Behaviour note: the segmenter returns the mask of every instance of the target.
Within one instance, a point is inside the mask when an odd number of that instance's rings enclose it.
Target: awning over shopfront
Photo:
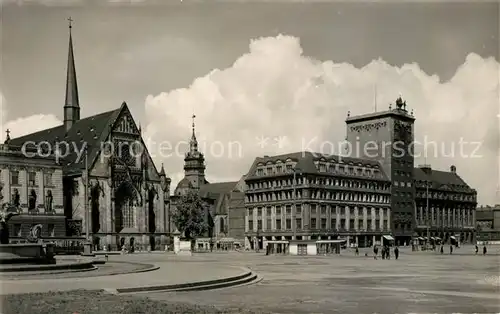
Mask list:
[[[383,235],[384,238],[390,241],[394,241],[394,238],[392,236],[388,235]]]
[[[226,238],[222,238],[216,242],[222,243],[226,243],[231,244],[231,243],[235,243],[239,242],[235,239],[230,237],[224,237]]]

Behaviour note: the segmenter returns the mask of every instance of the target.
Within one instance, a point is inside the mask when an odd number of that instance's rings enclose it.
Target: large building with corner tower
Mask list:
[[[64,101],[64,123],[59,126],[12,139],[8,143],[14,146],[37,148],[42,144],[54,153],[66,157],[62,160],[63,182],[62,196],[68,236],[87,235],[92,240],[95,249],[104,249],[119,250],[125,246],[129,249],[164,249],[170,232],[168,222],[169,190],[170,180],[163,170],[157,170],[144,143],[141,132],[125,102],[117,109],[83,118],[80,117],[80,105],[70,24],[65,103]]]
[[[374,244],[384,244],[409,245],[420,239],[426,242],[439,237],[448,242],[474,242],[474,220],[477,193],[457,173],[453,165],[449,172],[433,170],[428,166],[415,168],[413,150],[415,117],[407,110],[406,102],[399,97],[394,106],[385,111],[355,116],[348,114],[346,121],[348,146],[346,152],[338,156],[307,152],[300,152],[276,156],[257,157],[246,176],[245,205],[245,246],[250,249],[263,249],[268,242],[283,247],[278,250],[286,250],[291,241],[308,240],[324,241],[342,239],[350,246],[370,246]],[[318,244],[318,249],[325,248]]]

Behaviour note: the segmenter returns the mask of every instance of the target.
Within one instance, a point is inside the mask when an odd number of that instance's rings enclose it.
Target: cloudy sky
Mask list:
[[[60,123],[63,113],[68,34],[66,17],[71,16],[74,21],[73,35],[82,117],[118,107],[122,101],[127,101],[137,121],[141,123],[156,163],[163,163],[174,184],[183,176],[182,160],[186,145],[182,143],[189,138],[192,112],[197,114],[197,135],[207,160],[207,174],[210,181],[237,179],[247,171],[255,156],[296,151],[303,149],[325,149],[325,140],[337,146],[345,137],[345,119],[348,110],[353,115],[385,109],[401,94],[416,115],[416,139],[429,144],[427,162],[437,169],[447,170],[454,163],[458,172],[470,185],[478,190],[480,204],[498,203],[499,171],[499,3],[408,3],[404,4],[368,3],[255,3],[240,1],[206,4],[187,1],[164,1],[162,6],[149,1],[64,1],[65,7],[56,1],[3,1],[1,16],[1,66],[0,97],[1,129],[11,128],[14,137]],[[426,159],[418,157],[416,163],[423,163]]]

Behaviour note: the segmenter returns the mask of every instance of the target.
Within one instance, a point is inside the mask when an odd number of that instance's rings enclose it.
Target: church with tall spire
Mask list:
[[[189,150],[185,153],[184,164],[184,178],[178,183],[170,200],[171,209],[174,210],[182,197],[190,191],[198,193],[205,205],[206,210],[204,214],[209,228],[203,237],[197,238],[197,247],[208,249],[211,243],[220,249],[224,246],[231,246],[236,242],[243,239],[244,231],[241,230],[244,216],[244,208],[243,201],[244,197],[243,188],[244,183],[243,179],[239,181],[210,183],[206,178],[205,171],[206,167],[204,154],[200,151],[196,133],[195,119],[196,115],[192,114],[191,137],[189,141]],[[172,223],[171,230],[176,229]],[[237,228],[230,228],[234,226]]]
[[[140,249],[163,250],[167,245],[170,237],[169,210],[170,180],[166,175],[162,165],[160,172],[155,166],[142,137],[142,133],[125,102],[113,110],[81,118],[73,36],[73,20],[69,18],[69,39],[66,84],[63,112],[63,124],[59,126],[16,138],[16,134],[12,134],[8,142],[10,146],[39,147],[41,142],[50,143],[49,148],[45,143],[44,148],[56,155],[63,172],[63,202],[67,236],[84,236],[93,243],[95,249],[119,250],[123,248],[130,250]],[[45,206],[43,197],[39,197],[35,207],[43,212]],[[28,196],[22,192],[20,203],[26,203]],[[194,138],[192,157],[197,150],[196,138]],[[33,182],[42,182],[44,178],[33,178]]]

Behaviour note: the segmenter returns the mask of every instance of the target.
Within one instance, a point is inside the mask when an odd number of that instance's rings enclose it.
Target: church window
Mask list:
[[[36,173],[34,172],[29,172],[28,175],[28,185],[31,186],[35,186],[36,184]]]
[[[123,215],[123,227],[126,228],[133,228],[135,224],[134,225],[134,221],[133,208],[129,202],[126,202],[123,206],[123,211],[122,209]]]
[[[221,218],[220,221],[220,232],[225,232],[225,229],[224,218]]]
[[[53,185],[52,180],[52,173],[45,173],[44,176],[44,185],[47,186],[51,186]]]
[[[9,182],[13,185],[19,185],[19,171],[12,171],[10,172],[10,176],[11,182]]]

